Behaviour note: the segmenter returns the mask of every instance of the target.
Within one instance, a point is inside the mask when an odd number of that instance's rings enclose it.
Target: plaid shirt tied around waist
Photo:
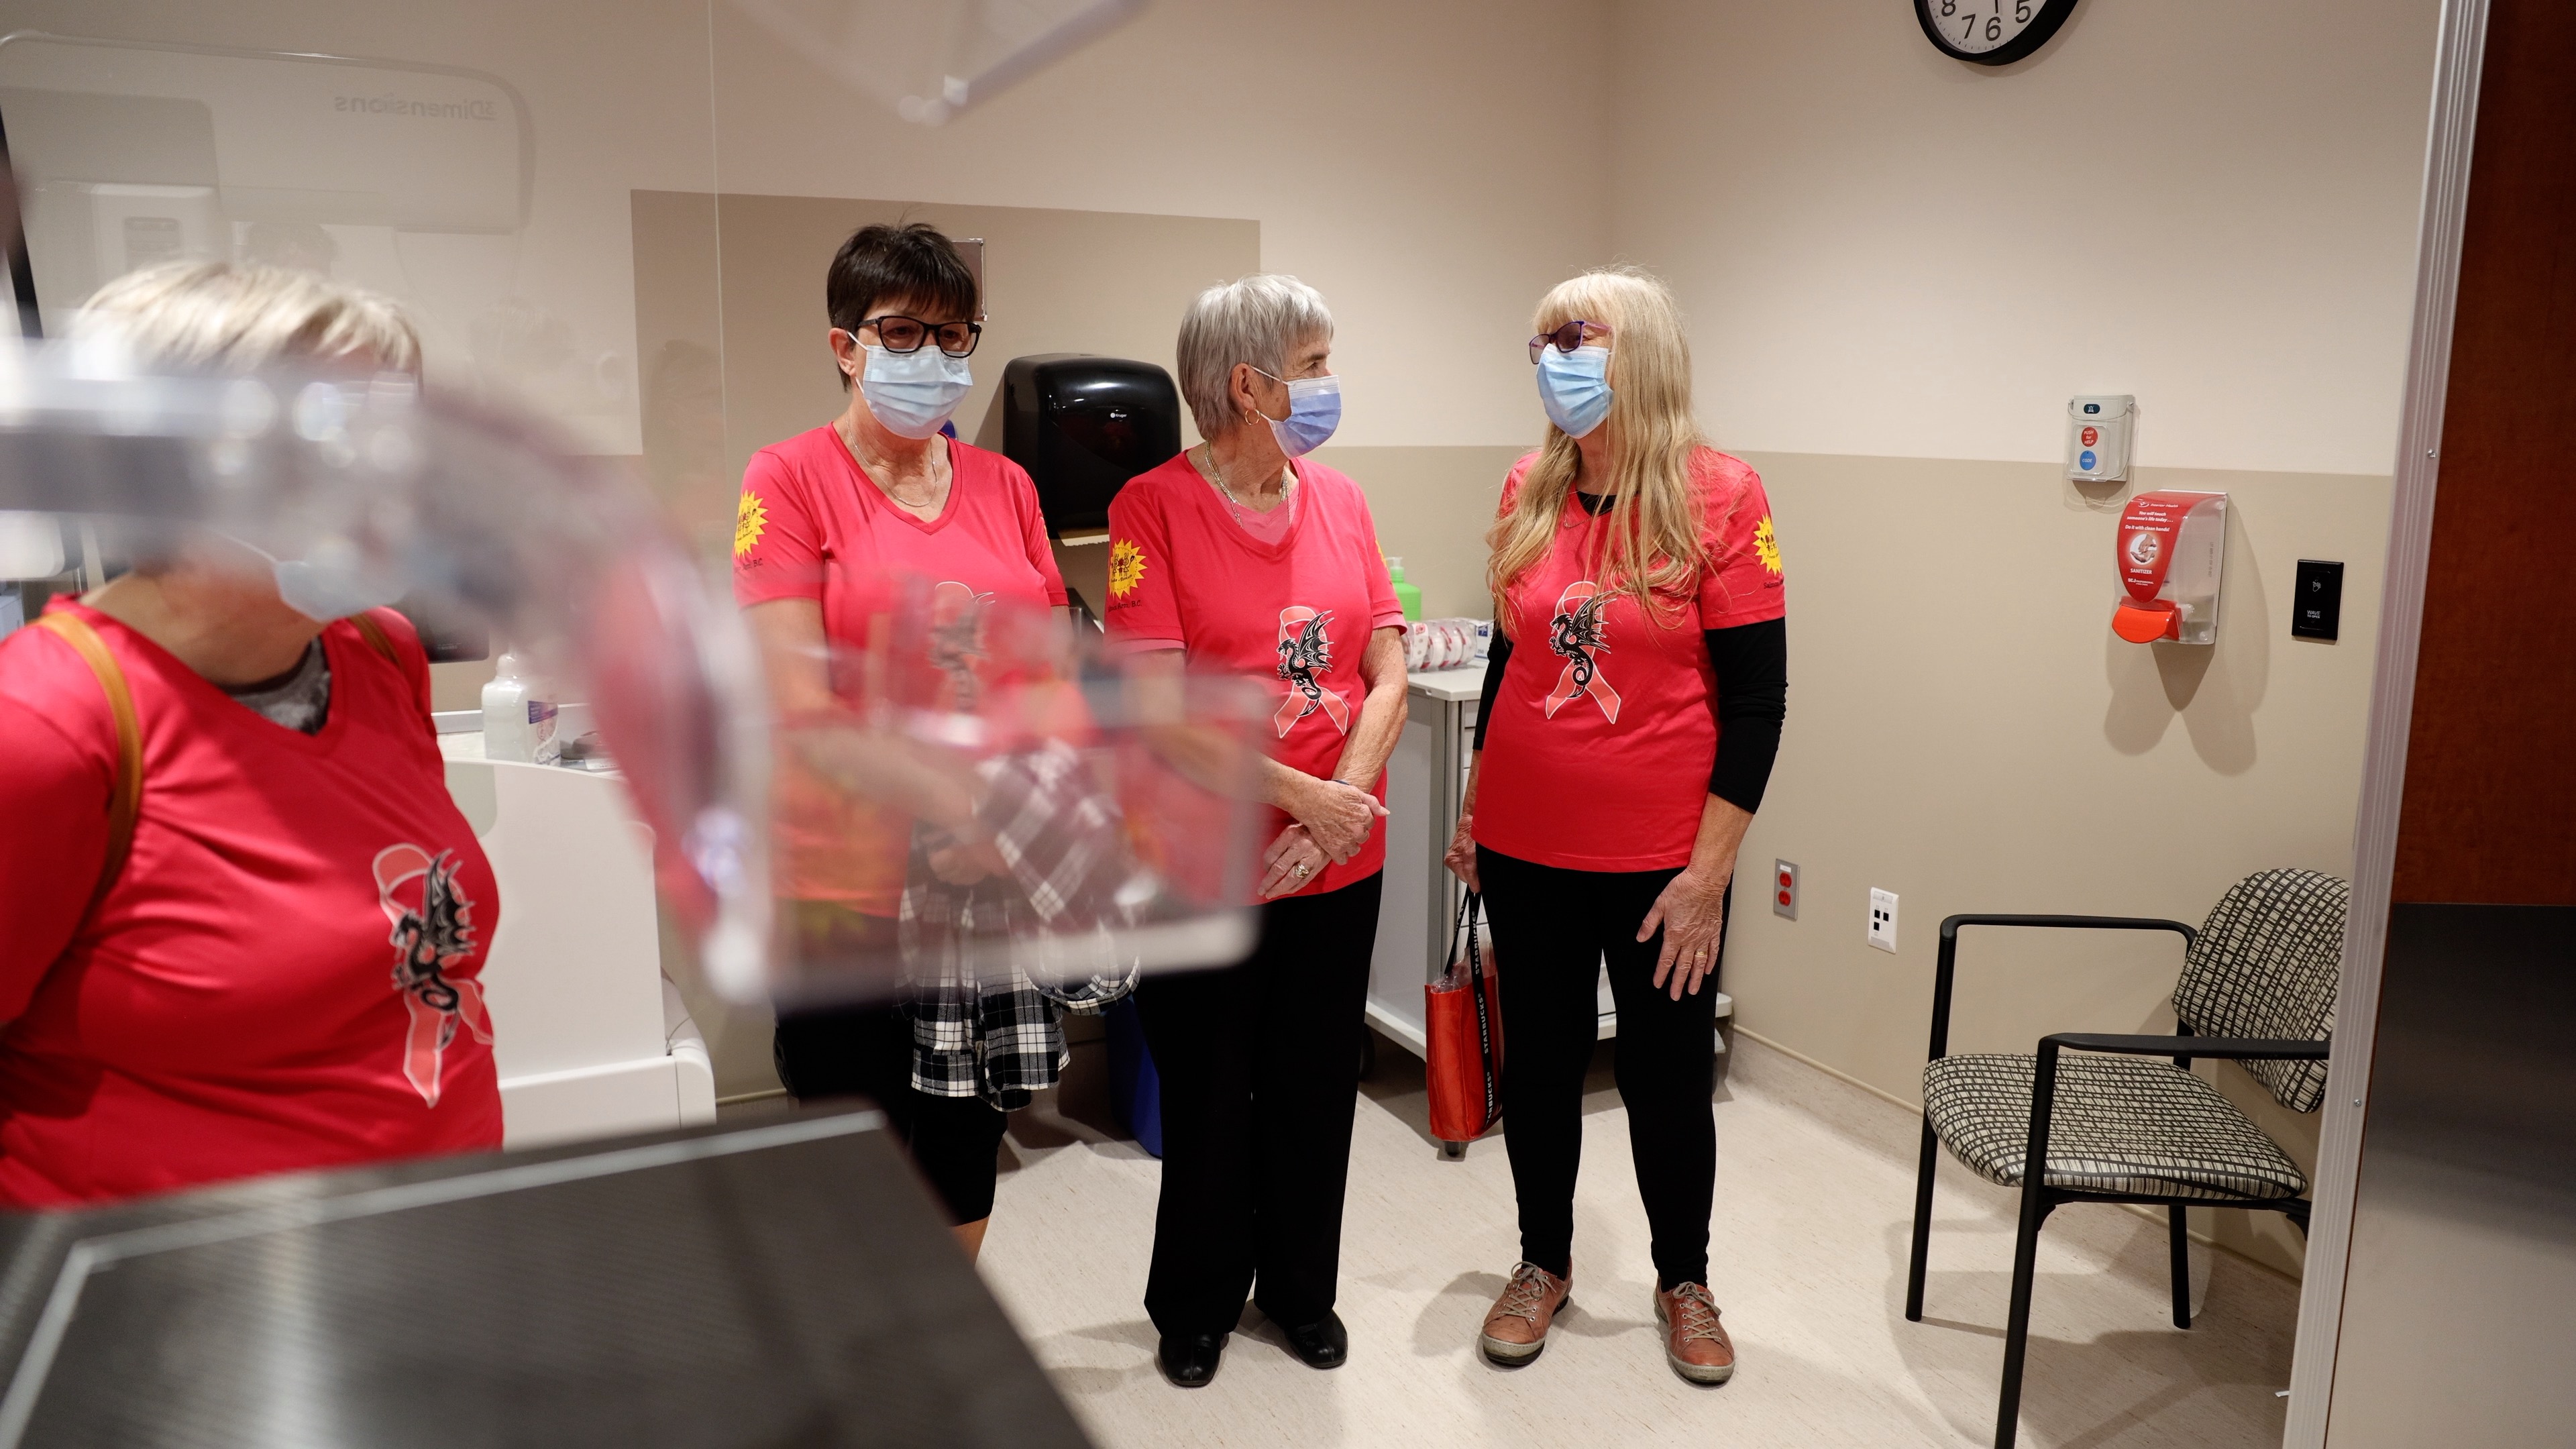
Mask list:
[[[962,886],[942,880],[930,867],[929,855],[955,843],[947,831],[915,826],[899,913],[899,942],[911,986],[906,1008],[914,1027],[913,1088],[931,1096],[979,1098],[1005,1112],[1026,1105],[1034,1092],[1055,1086],[1069,1055],[1060,1023],[1065,1011],[1095,1012],[1134,988],[1138,963],[1120,949],[1111,929],[1126,915],[1118,901],[1138,869],[1122,842],[1119,812],[1078,753],[1060,741],[982,761],[976,768],[987,790],[977,816],[1008,869]]]

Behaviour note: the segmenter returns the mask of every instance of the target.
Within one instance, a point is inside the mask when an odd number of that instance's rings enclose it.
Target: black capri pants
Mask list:
[[[977,1097],[936,1097],[913,1088],[914,1024],[898,1004],[781,1012],[772,1052],[782,1084],[801,1103],[852,1097],[870,1098],[887,1115],[889,1132],[902,1144],[956,1225],[979,1221],[991,1216],[997,1183],[999,1150],[1008,1115]],[[800,935],[800,949],[822,952],[890,950],[896,923],[829,905],[791,901],[783,912]]]

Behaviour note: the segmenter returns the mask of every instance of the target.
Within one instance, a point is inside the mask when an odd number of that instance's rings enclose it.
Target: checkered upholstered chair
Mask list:
[[[2174,1324],[2191,1326],[2185,1209],[2193,1205],[2280,1210],[2306,1231],[2310,1205],[2304,1173],[2247,1116],[2188,1068],[2195,1056],[2235,1059],[2286,1108],[2306,1113],[2322,1106],[2348,895],[2345,881],[2309,870],[2257,872],[2232,886],[2199,929],[2163,919],[2042,915],[1954,915],[1941,923],[1906,1317],[1921,1319],[1935,1167],[1941,1145],[1982,1178],[2022,1192],[1995,1445],[2010,1449],[2015,1437],[2039,1231],[2052,1209],[2075,1202],[2163,1204],[2168,1207]],[[2185,942],[2184,964],[2172,1000],[2178,1023],[2174,1036],[2052,1034],[2033,1054],[1947,1054],[1958,933],[1964,926],[2171,931]]]

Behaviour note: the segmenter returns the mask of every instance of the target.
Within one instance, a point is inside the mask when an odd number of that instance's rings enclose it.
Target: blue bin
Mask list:
[[[1114,1002],[1104,1013],[1111,1082],[1113,1111],[1121,1127],[1151,1155],[1159,1159],[1163,1150],[1159,1076],[1146,1038],[1140,1012],[1132,995]]]

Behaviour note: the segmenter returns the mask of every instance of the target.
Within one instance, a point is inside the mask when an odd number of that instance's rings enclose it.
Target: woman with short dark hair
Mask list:
[[[911,582],[933,585],[952,608],[946,623],[970,634],[985,610],[1067,605],[1032,481],[1014,462],[941,433],[972,384],[968,361],[979,339],[977,282],[951,241],[929,224],[863,226],[848,238],[827,269],[828,341],[850,400],[838,419],[757,452],[744,476],[734,540],[734,588],[762,645],[774,705],[782,719],[844,717],[862,687],[851,664],[875,646]],[[995,981],[909,982],[906,999],[884,1005],[781,1011],[774,1052],[783,1083],[799,1099],[861,1094],[877,1100],[941,1199],[970,1254],[979,1247],[992,1206],[1005,1114],[1054,1084],[1066,1057],[1060,1007],[1015,970]],[[776,819],[783,918],[800,955],[822,958],[894,957],[916,838],[916,822],[884,803],[864,801],[810,777],[790,753]],[[943,844],[922,854],[943,885],[968,890],[987,878],[968,850]]]

